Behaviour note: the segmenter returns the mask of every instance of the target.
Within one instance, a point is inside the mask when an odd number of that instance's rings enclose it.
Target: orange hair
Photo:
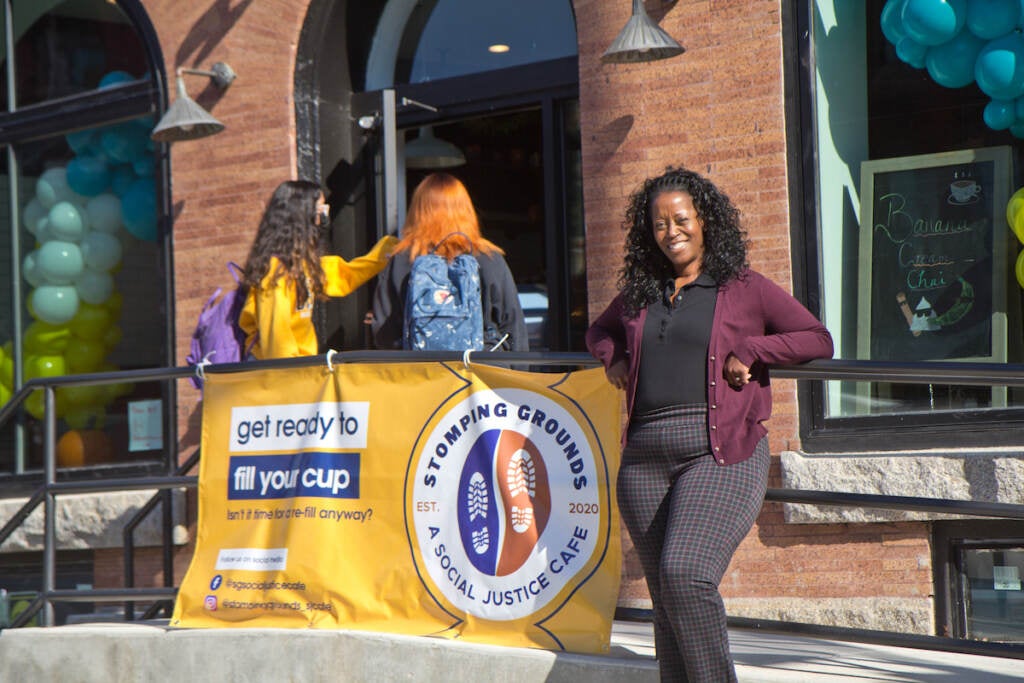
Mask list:
[[[472,251],[504,254],[503,249],[481,236],[477,215],[468,192],[462,182],[447,173],[431,173],[418,184],[411,198],[401,238],[395,248],[395,252],[407,250],[412,259],[436,249],[436,253],[450,260],[460,254]],[[445,237],[453,233],[463,233],[442,241]]]

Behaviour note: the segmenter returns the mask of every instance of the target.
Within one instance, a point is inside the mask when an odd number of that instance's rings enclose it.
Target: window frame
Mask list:
[[[141,78],[90,91],[21,106],[12,98],[6,110],[0,110],[0,153],[5,154],[8,173],[21,182],[17,149],[19,144],[61,136],[79,130],[122,122],[147,115],[157,120],[168,108],[168,90],[163,58],[157,34],[140,0],[117,0],[117,6],[131,24],[143,48],[146,62],[146,75]],[[164,365],[173,367],[176,354],[174,268],[170,208],[170,157],[167,143],[158,143],[154,153],[156,165],[154,176],[157,205],[158,232],[166,280],[163,284],[164,338]],[[164,451],[159,457],[143,461],[93,467],[87,466],[59,472],[61,478],[82,479],[126,474],[159,474],[172,472],[176,465],[177,439],[177,407],[173,381],[166,381],[160,391],[163,408]],[[22,472],[0,472],[0,488],[8,494],[33,488],[43,475],[42,469],[27,469]],[[11,338],[20,338],[29,322],[16,313]],[[7,44],[4,69],[16,70],[15,44]],[[7,2],[0,11],[0,21],[9,22],[13,6]],[[7,424],[11,429],[24,430],[24,423],[16,420]],[[26,438],[16,438],[16,448],[28,448]],[[20,257],[13,271],[20,273]],[[20,220],[16,206],[12,215]],[[20,288],[12,287],[12,298]],[[11,301],[14,306],[21,306],[20,301]]]
[[[785,126],[789,175],[791,253],[794,293],[816,315],[821,316],[822,260],[820,250],[821,221],[819,201],[816,105],[813,0],[789,0],[782,5],[784,94],[786,111]],[[825,413],[825,382],[799,382],[798,389],[801,447],[807,453],[884,452],[948,447],[952,442],[958,447],[997,447],[1019,445],[1021,438],[1011,427],[1024,424],[1024,408],[994,408],[936,413],[898,413],[883,415],[828,417]]]

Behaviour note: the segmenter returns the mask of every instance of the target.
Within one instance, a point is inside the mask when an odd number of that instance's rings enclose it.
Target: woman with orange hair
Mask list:
[[[515,351],[528,351],[528,340],[524,317],[513,277],[503,257],[503,250],[482,236],[476,212],[465,186],[456,178],[446,173],[432,173],[422,180],[413,193],[401,237],[389,262],[380,276],[374,296],[372,329],[377,347],[387,349],[409,347],[404,341],[405,306],[413,262],[419,257],[429,254],[440,255],[450,262],[461,254],[472,254],[479,266],[484,347]]]

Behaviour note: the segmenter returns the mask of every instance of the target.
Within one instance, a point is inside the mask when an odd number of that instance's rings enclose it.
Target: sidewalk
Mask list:
[[[658,677],[650,623],[615,622],[610,653],[606,657],[474,644],[433,638],[353,631],[279,629],[168,629],[163,622],[142,623],[100,623],[48,628],[10,629],[0,632],[0,681],[60,681],[64,683],[159,683],[163,681],[238,682],[292,681],[306,683],[418,681],[452,683],[614,683],[629,682],[656,683]],[[740,683],[1007,683],[1024,681],[1023,660],[842,642],[734,629],[729,633]]]

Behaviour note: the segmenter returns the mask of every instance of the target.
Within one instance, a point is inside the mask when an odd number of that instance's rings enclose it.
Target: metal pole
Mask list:
[[[44,414],[44,465],[46,493],[44,503],[44,538],[43,581],[42,592],[43,596],[42,625],[47,626],[54,626],[54,611],[50,596],[56,587],[56,495],[52,487],[56,481],[56,415],[55,390],[53,386],[47,385],[44,390],[45,409]]]

